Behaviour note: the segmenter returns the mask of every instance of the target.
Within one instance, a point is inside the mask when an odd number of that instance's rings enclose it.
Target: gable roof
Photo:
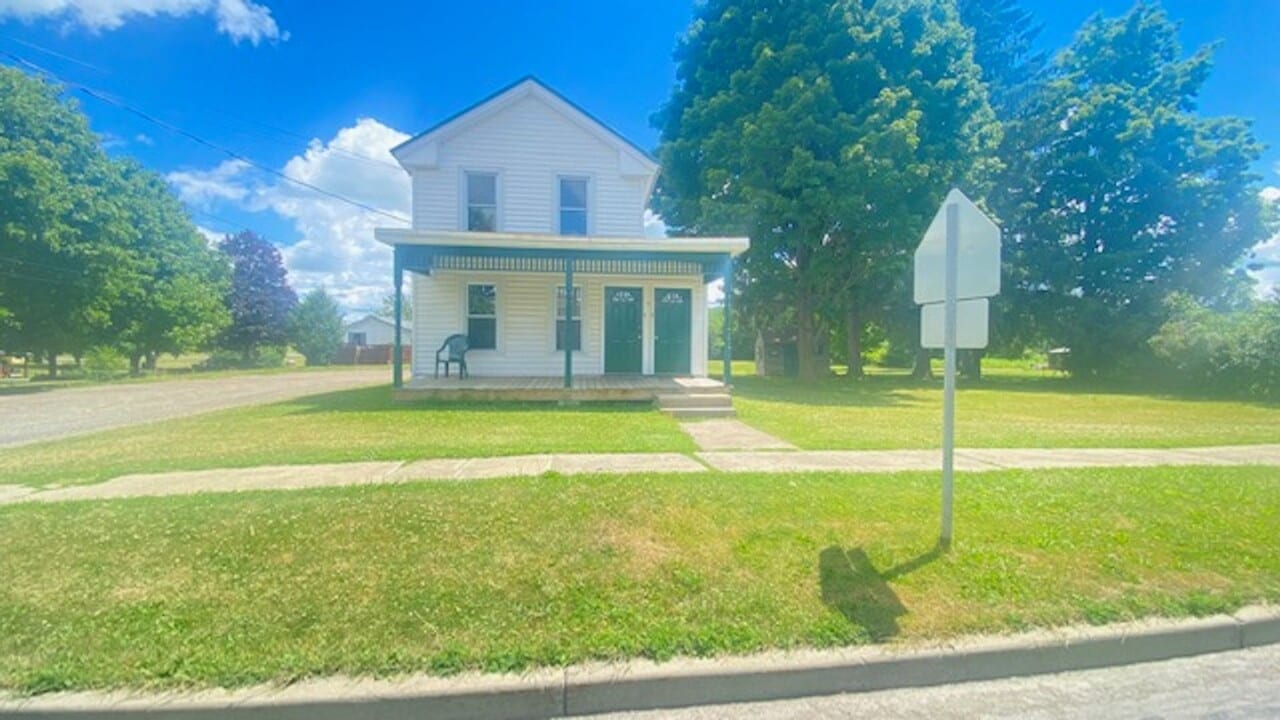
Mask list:
[[[361,323],[371,320],[378,322],[387,326],[394,327],[394,321],[375,314],[368,314],[358,319],[347,323],[343,326],[349,328]]]
[[[531,94],[541,98],[572,121],[592,132],[605,142],[632,156],[653,173],[658,169],[657,161],[651,154],[587,111],[535,77],[530,74],[500,89],[481,100],[443,120],[391,149],[391,153],[403,164],[405,155],[414,147],[427,144],[445,135],[453,133],[487,115],[487,110],[494,106],[504,106],[510,101]]]

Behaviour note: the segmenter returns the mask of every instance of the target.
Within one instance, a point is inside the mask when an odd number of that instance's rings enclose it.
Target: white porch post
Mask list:
[[[561,339],[564,349],[564,385],[566,389],[572,388],[573,343],[571,341],[571,331],[573,323],[574,293],[574,260],[572,256],[567,256],[564,261],[565,303],[565,320],[564,329]]]
[[[722,329],[723,341],[722,357],[723,365],[722,377],[724,385],[728,388],[732,383],[732,346],[731,315],[733,287],[733,261],[731,257],[726,260],[724,265],[723,288],[724,299],[723,304],[723,325]]]
[[[396,246],[393,250],[394,313],[393,386],[399,389],[403,384],[402,337],[402,294],[403,274],[400,247]]]

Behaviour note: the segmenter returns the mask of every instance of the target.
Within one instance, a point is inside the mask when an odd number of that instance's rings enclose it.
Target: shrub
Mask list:
[[[124,374],[128,369],[128,359],[118,350],[109,346],[99,346],[90,349],[83,357],[82,364],[86,375],[92,379],[99,380],[109,379]]]
[[[1149,343],[1166,376],[1183,386],[1234,395],[1268,399],[1280,399],[1280,301],[1257,303],[1245,309],[1228,312],[1219,312],[1202,306],[1189,296],[1179,294],[1170,297],[1166,303],[1170,316]]]
[[[243,353],[225,349],[217,349],[211,352],[208,357],[200,366],[201,370],[249,369],[256,368],[274,368],[284,366],[287,351],[283,348],[271,347],[263,347],[254,356],[247,359]]]

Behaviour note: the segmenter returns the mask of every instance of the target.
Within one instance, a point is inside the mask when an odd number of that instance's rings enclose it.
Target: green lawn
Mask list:
[[[129,473],[261,465],[502,455],[553,452],[691,452],[696,448],[675,422],[642,403],[559,407],[548,404],[394,404],[386,386],[317,395],[260,407],[244,408],[0,451],[0,482],[36,485],[90,483]],[[1011,362],[989,363],[990,372],[980,385],[961,387],[956,440],[961,447],[1168,447],[1280,442],[1280,405],[1183,398],[1095,388]],[[742,421],[807,449],[874,449],[939,447],[941,383],[912,381],[900,372],[873,369],[871,376],[856,382],[834,376],[809,385],[788,379],[753,377],[749,363],[738,363],[734,403]]]
[[[980,384],[961,384],[957,397],[956,443],[962,447],[1176,447],[1280,442],[1280,405],[1172,396],[1092,385],[1008,362],[987,364],[989,369]],[[760,378],[745,373],[735,378],[734,403],[741,420],[805,449],[874,449],[939,447],[941,434],[941,381],[917,382],[900,372],[872,369],[868,377],[854,381],[837,376],[809,384],[783,378]]]
[[[34,485],[89,483],[129,473],[263,465],[572,452],[691,452],[696,448],[675,422],[646,405],[610,404],[562,407],[546,404],[454,404],[430,406],[392,403],[388,385],[314,395],[268,405],[228,410],[160,423],[102,432],[82,437],[0,450],[0,482]]]
[[[874,475],[562,477],[214,495],[0,507],[0,686],[22,692],[126,686],[236,685],[328,674],[388,675],[405,672],[504,671],[598,659],[690,655],[921,639],[1155,615],[1200,615],[1280,598],[1280,478],[1269,468],[1158,468],[994,473],[962,476],[957,491],[957,544],[950,554],[935,553],[937,486],[935,474]]]

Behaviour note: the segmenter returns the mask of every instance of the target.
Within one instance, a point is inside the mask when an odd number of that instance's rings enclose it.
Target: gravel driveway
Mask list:
[[[186,416],[233,407],[268,403],[301,396],[390,382],[390,368],[380,366],[371,368],[229,376],[217,378],[112,384],[84,387],[56,388],[32,392],[0,395],[0,448],[15,446],[91,433],[102,430]]]

